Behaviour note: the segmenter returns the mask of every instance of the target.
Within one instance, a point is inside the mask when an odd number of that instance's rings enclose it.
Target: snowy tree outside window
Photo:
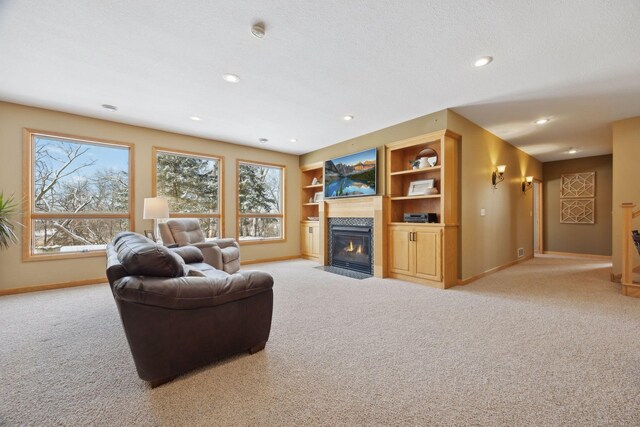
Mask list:
[[[284,166],[245,162],[241,161],[238,165],[238,235],[240,241],[258,241],[284,239]]]
[[[28,218],[26,228],[30,241],[29,256],[87,253],[103,251],[117,233],[129,230],[132,221],[130,199],[130,145],[95,142],[46,134],[30,133],[29,153],[32,161],[30,174],[31,186],[29,190],[30,204],[27,212]]]
[[[171,217],[178,218],[196,218],[200,221],[201,227],[207,238],[221,237],[220,232],[220,159],[215,157],[170,151],[156,150],[156,195],[168,199]]]

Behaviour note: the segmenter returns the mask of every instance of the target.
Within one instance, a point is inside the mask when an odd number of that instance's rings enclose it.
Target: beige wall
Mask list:
[[[491,269],[517,260],[517,248],[525,248],[525,255],[531,255],[533,251],[532,192],[523,195],[520,189],[522,178],[528,174],[542,179],[542,166],[540,162],[461,116],[449,110],[443,110],[324,148],[301,156],[300,164],[305,165],[374,147],[378,147],[378,195],[384,194],[384,144],[422,134],[447,128],[462,135],[461,158],[461,233],[459,249],[459,277],[465,279],[475,276]],[[492,189],[490,179],[493,169],[496,164],[507,164],[506,179],[496,190]],[[480,217],[480,209],[486,209],[486,216]]]
[[[538,179],[542,179],[542,163],[451,110],[447,113],[447,128],[462,135],[461,160],[461,229],[460,252],[461,278],[466,279],[517,260],[517,248],[524,248],[525,257],[533,255],[533,190],[522,194],[521,183],[525,176],[533,176]],[[497,190],[491,187],[491,175],[495,165],[506,164],[505,180],[497,185]],[[485,208],[485,216],[481,216],[480,210]]]
[[[439,130],[446,128],[446,109],[438,112],[424,116],[367,134],[348,140],[305,154],[300,157],[300,166],[303,166],[376,147],[378,150],[378,168],[377,195],[384,195],[385,191],[384,166],[385,162],[384,157],[384,145],[388,143]]]
[[[621,274],[621,211],[620,204],[627,202],[637,204],[636,210],[640,208],[640,117],[613,122],[613,223],[612,238],[613,274]],[[633,223],[633,229],[640,229],[640,219],[635,219]],[[636,252],[634,265],[640,265],[640,258]]]
[[[0,190],[7,194],[22,195],[22,133],[24,128],[71,134],[91,138],[99,138],[135,144],[135,230],[151,229],[151,222],[142,220],[143,199],[151,196],[151,154],[153,146],[158,146],[224,156],[224,194],[225,236],[235,236],[236,206],[236,158],[255,160],[286,165],[286,242],[242,246],[242,260],[249,260],[293,256],[300,254],[299,231],[299,188],[300,176],[297,156],[171,133],[47,110],[0,102],[0,144],[2,160],[0,171]],[[21,245],[15,245],[8,250],[0,252],[0,290],[73,281],[80,281],[105,276],[105,257],[63,260],[21,262]]]
[[[544,251],[578,253],[600,255],[611,255],[612,209],[612,155],[599,156],[550,162],[543,163],[544,184],[543,188],[544,230]],[[560,223],[560,194],[561,174],[596,172],[596,197],[595,224],[572,224]]]

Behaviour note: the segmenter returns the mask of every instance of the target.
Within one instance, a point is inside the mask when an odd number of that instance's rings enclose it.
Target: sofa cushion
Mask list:
[[[173,236],[174,240],[178,246],[184,246],[205,241],[205,237],[203,232],[197,219],[181,219],[179,220],[170,220],[166,222],[167,226],[170,230]]]
[[[184,246],[182,247],[174,248],[170,248],[171,251],[179,255],[184,261],[184,262],[188,264],[193,263],[199,263],[203,261],[204,257],[202,251],[198,248],[194,246]]]
[[[117,253],[117,258],[130,275],[136,275],[156,277],[178,277],[184,275],[184,260],[179,256],[168,249],[139,234],[131,232],[125,232],[117,235],[114,239],[114,247]]]
[[[207,277],[221,279],[225,279],[230,275],[222,270],[219,270],[212,266],[208,264],[203,262],[204,263],[195,263],[191,265],[193,267],[197,269],[201,272]]]
[[[189,264],[183,266],[184,271],[184,275],[190,277],[206,277],[205,273],[196,268],[191,265],[187,265]]]

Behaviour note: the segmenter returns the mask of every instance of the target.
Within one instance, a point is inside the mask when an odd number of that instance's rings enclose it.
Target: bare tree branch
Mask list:
[[[34,204],[39,203],[46,193],[47,193],[62,179],[78,171],[79,170],[93,165],[96,161],[87,162],[68,172],[64,173],[66,169],[70,167],[74,162],[85,154],[90,149],[79,146],[76,149],[68,148],[65,152],[67,156],[67,160],[58,161],[64,162],[63,166],[55,172],[54,176],[46,187],[43,181],[43,187],[35,198]],[[46,151],[45,151],[49,157],[58,160]]]
[[[75,234],[66,228],[62,225],[54,221],[53,222],[53,226],[58,230],[56,231],[61,231],[74,239],[78,240],[83,243],[87,245],[92,245],[92,243],[80,236],[76,234]]]

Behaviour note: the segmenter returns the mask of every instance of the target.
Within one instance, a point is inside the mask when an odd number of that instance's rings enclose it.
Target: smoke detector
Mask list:
[[[254,37],[259,38],[263,38],[265,35],[265,26],[263,22],[258,22],[251,27],[251,32]]]

